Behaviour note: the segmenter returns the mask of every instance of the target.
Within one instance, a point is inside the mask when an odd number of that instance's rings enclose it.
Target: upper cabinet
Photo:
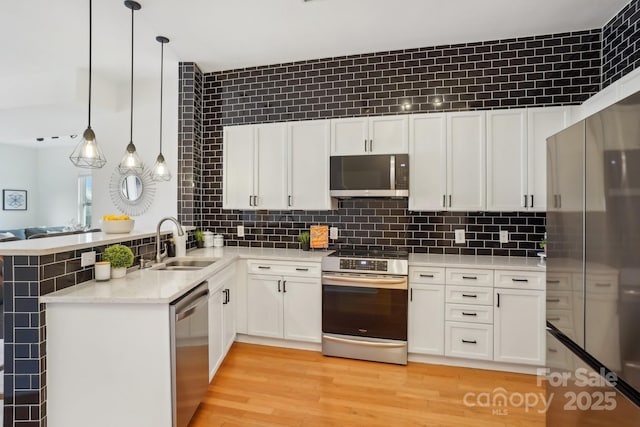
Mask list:
[[[228,209],[284,209],[287,204],[287,157],[286,153],[287,143],[287,123],[268,124],[228,127],[224,127],[224,138],[223,157],[224,161],[223,176],[223,208]]]
[[[485,206],[485,112],[466,112],[462,113],[419,114],[410,117],[410,158],[411,166],[409,210],[482,211]]]
[[[260,209],[283,210],[291,209],[324,210],[332,208],[329,196],[329,157],[330,129],[328,120],[312,121],[224,127],[223,160],[223,209]]]
[[[568,109],[561,107],[546,108],[497,110],[487,112],[487,211],[546,211],[546,139],[564,128],[568,120]]]
[[[403,154],[408,152],[408,115],[395,116],[362,117],[331,120],[331,156],[382,154]]]

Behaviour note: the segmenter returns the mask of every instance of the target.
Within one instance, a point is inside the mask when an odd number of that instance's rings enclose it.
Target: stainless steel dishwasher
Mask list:
[[[173,422],[173,427],[186,427],[191,419],[207,390],[208,384],[208,294],[208,282],[203,282],[191,291],[172,303],[170,307],[171,335]]]

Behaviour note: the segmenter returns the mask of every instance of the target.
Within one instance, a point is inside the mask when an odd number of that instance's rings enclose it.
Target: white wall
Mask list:
[[[0,210],[0,229],[15,228],[19,228],[36,224],[37,220],[38,205],[37,200],[37,182],[34,170],[35,149],[5,144],[0,144],[0,190],[8,189],[19,190],[27,190],[27,211],[10,211]]]

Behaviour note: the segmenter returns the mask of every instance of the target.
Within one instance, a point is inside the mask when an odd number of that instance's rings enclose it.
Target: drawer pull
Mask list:
[[[547,318],[548,321],[558,321],[562,320],[558,317],[555,317],[551,318]]]
[[[462,315],[465,316],[475,316],[473,317],[477,316],[477,313],[472,313],[462,312]]]
[[[520,279],[512,278],[512,281],[515,282],[522,282],[527,283],[528,281],[528,279]]]
[[[469,340],[461,339],[462,343],[471,344],[477,344],[477,341],[475,340]]]
[[[435,276],[432,274],[420,274],[419,277],[428,278],[432,278]]]
[[[552,353],[556,353],[559,351],[557,350],[552,348],[548,348],[548,352]]]
[[[558,298],[554,298],[550,299],[546,299],[546,302],[560,302],[560,299]]]
[[[560,284],[560,280],[547,280],[546,282],[549,284]]]
[[[296,271],[309,271],[309,269],[307,268],[296,268]]]
[[[477,298],[477,295],[473,294],[462,294],[462,297],[473,298]]]
[[[470,280],[477,280],[477,277],[475,276],[462,276],[463,279]]]
[[[269,266],[258,266],[259,269],[271,269],[271,267]]]
[[[611,287],[611,283],[596,283],[595,286],[598,287]]]

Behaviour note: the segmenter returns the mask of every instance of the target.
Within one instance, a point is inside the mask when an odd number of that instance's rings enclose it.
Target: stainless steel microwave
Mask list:
[[[360,197],[408,197],[409,181],[409,157],[407,153],[391,155],[367,155],[345,156],[331,156],[330,161],[330,196],[339,198]]]

